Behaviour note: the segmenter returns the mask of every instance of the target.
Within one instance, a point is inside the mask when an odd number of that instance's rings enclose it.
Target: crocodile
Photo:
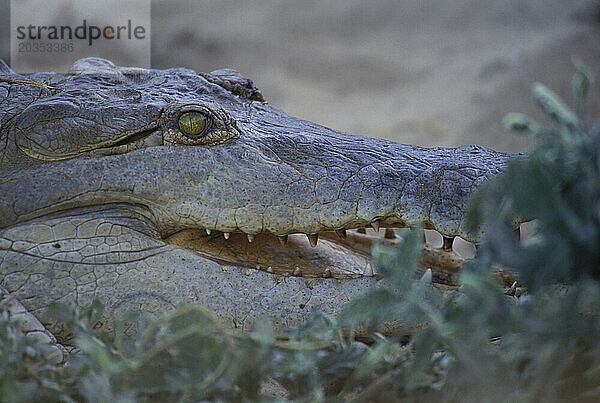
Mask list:
[[[87,306],[97,297],[105,304],[107,317],[126,309],[139,309],[154,315],[184,302],[198,303],[214,311],[222,321],[244,330],[260,317],[269,317],[278,329],[301,322],[316,310],[335,314],[354,296],[381,285],[381,280],[373,272],[368,254],[343,244],[347,230],[369,227],[393,229],[422,225],[443,235],[447,249],[455,236],[476,243],[482,234],[467,231],[465,217],[471,196],[481,184],[502,171],[511,155],[474,145],[451,148],[425,148],[343,133],[288,115],[266,102],[254,82],[229,68],[202,74],[182,67],[163,70],[122,67],[102,58],[86,58],[75,62],[67,74],[43,72],[21,75],[0,62],[0,284],[63,341],[69,332],[47,315],[46,306],[55,301]]]

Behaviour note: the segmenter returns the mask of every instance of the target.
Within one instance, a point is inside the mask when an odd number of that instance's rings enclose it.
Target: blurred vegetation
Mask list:
[[[246,400],[353,401],[600,401],[600,174],[600,124],[588,128],[585,102],[592,75],[577,62],[574,84],[577,102],[575,112],[570,111],[559,97],[541,84],[535,84],[532,94],[554,124],[547,129],[520,113],[506,116],[507,127],[538,137],[532,153],[512,161],[504,174],[489,182],[474,200],[469,222],[473,230],[484,225],[487,232],[475,259],[467,263],[458,291],[441,293],[431,283],[431,272],[413,281],[421,246],[420,229],[411,230],[397,249],[374,248],[374,263],[389,285],[352,300],[337,318],[316,313],[307,323],[275,335],[269,322],[256,323],[253,331],[243,334],[221,326],[212,313],[196,306],[183,306],[153,322],[133,317],[117,318],[113,334],[101,333],[93,329],[103,310],[98,302],[83,313],[58,304],[50,307],[54,316],[72,328],[79,353],[71,355],[66,366],[58,367],[48,364],[40,347],[29,343],[4,314],[0,319],[0,397],[2,401],[229,401]],[[519,297],[503,288],[492,274],[493,267],[515,270],[528,292]],[[536,235],[531,239],[521,242],[513,229],[521,219],[536,219]],[[140,325],[136,337],[124,337],[124,330],[134,321]],[[385,336],[380,332],[392,323],[407,331]],[[367,343],[354,340],[357,331]]]

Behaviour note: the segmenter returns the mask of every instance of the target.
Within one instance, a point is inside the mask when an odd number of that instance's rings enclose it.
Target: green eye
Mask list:
[[[188,136],[192,137],[196,137],[202,135],[206,128],[208,123],[205,115],[199,112],[195,111],[189,111],[181,114],[178,121],[178,125],[181,132]]]

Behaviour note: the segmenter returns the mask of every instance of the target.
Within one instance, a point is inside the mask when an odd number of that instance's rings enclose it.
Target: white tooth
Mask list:
[[[430,283],[432,282],[432,272],[430,268],[428,268],[425,272],[422,278],[425,282]]]
[[[369,277],[374,275],[374,273],[373,268],[371,263],[369,261],[366,266],[364,270],[363,275]]]
[[[230,233],[228,232],[224,232],[223,235],[226,240],[230,238]]]
[[[207,234],[207,235],[211,235],[211,230],[207,228],[205,230]]]
[[[510,288],[508,292],[508,295],[514,296],[516,292],[517,286],[517,281],[514,281]]]
[[[254,238],[255,240],[255,235],[253,234],[247,234],[247,238],[249,243],[253,242]]]
[[[373,229],[375,232],[379,232],[380,226],[380,220],[378,219],[374,220],[370,223],[370,224]]]

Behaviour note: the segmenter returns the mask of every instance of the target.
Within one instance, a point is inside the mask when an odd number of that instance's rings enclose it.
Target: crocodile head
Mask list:
[[[103,59],[91,58],[76,62],[70,74],[42,73],[19,75],[0,62],[0,282],[58,334],[61,330],[45,313],[49,301],[74,302],[82,307],[99,297],[112,313],[126,306],[153,312],[191,300],[213,309],[225,321],[239,327],[260,316],[270,316],[280,328],[304,320],[313,309],[335,313],[354,295],[381,284],[369,263],[368,248],[358,252],[325,238],[316,246],[318,234],[365,227],[404,227],[422,223],[450,239],[457,236],[476,242],[479,235],[466,232],[464,222],[470,196],[482,182],[502,170],[509,156],[478,146],[427,149],[347,134],[287,115],[265,102],[251,81],[228,69],[205,74],[186,69],[153,70],[118,67]]]
[[[1,133],[5,143],[3,170],[14,172],[2,181],[19,181],[23,189],[33,189],[4,200],[0,214],[0,227],[45,214],[78,207],[111,203],[129,203],[147,207],[160,233],[165,236],[184,229],[198,228],[226,233],[239,232],[251,236],[266,232],[282,237],[295,233],[313,234],[368,226],[403,227],[420,223],[449,237],[458,236],[476,242],[477,235],[466,232],[463,220],[470,196],[481,183],[503,169],[507,156],[479,146],[427,149],[347,134],[287,115],[265,102],[251,81],[230,70],[221,70],[206,74],[180,68],[161,71],[118,67],[107,60],[92,58],[76,62],[70,75],[40,74],[20,78],[5,67],[5,79],[36,83],[21,89],[22,110],[12,119],[12,131]],[[27,172],[35,166],[35,176]]]

